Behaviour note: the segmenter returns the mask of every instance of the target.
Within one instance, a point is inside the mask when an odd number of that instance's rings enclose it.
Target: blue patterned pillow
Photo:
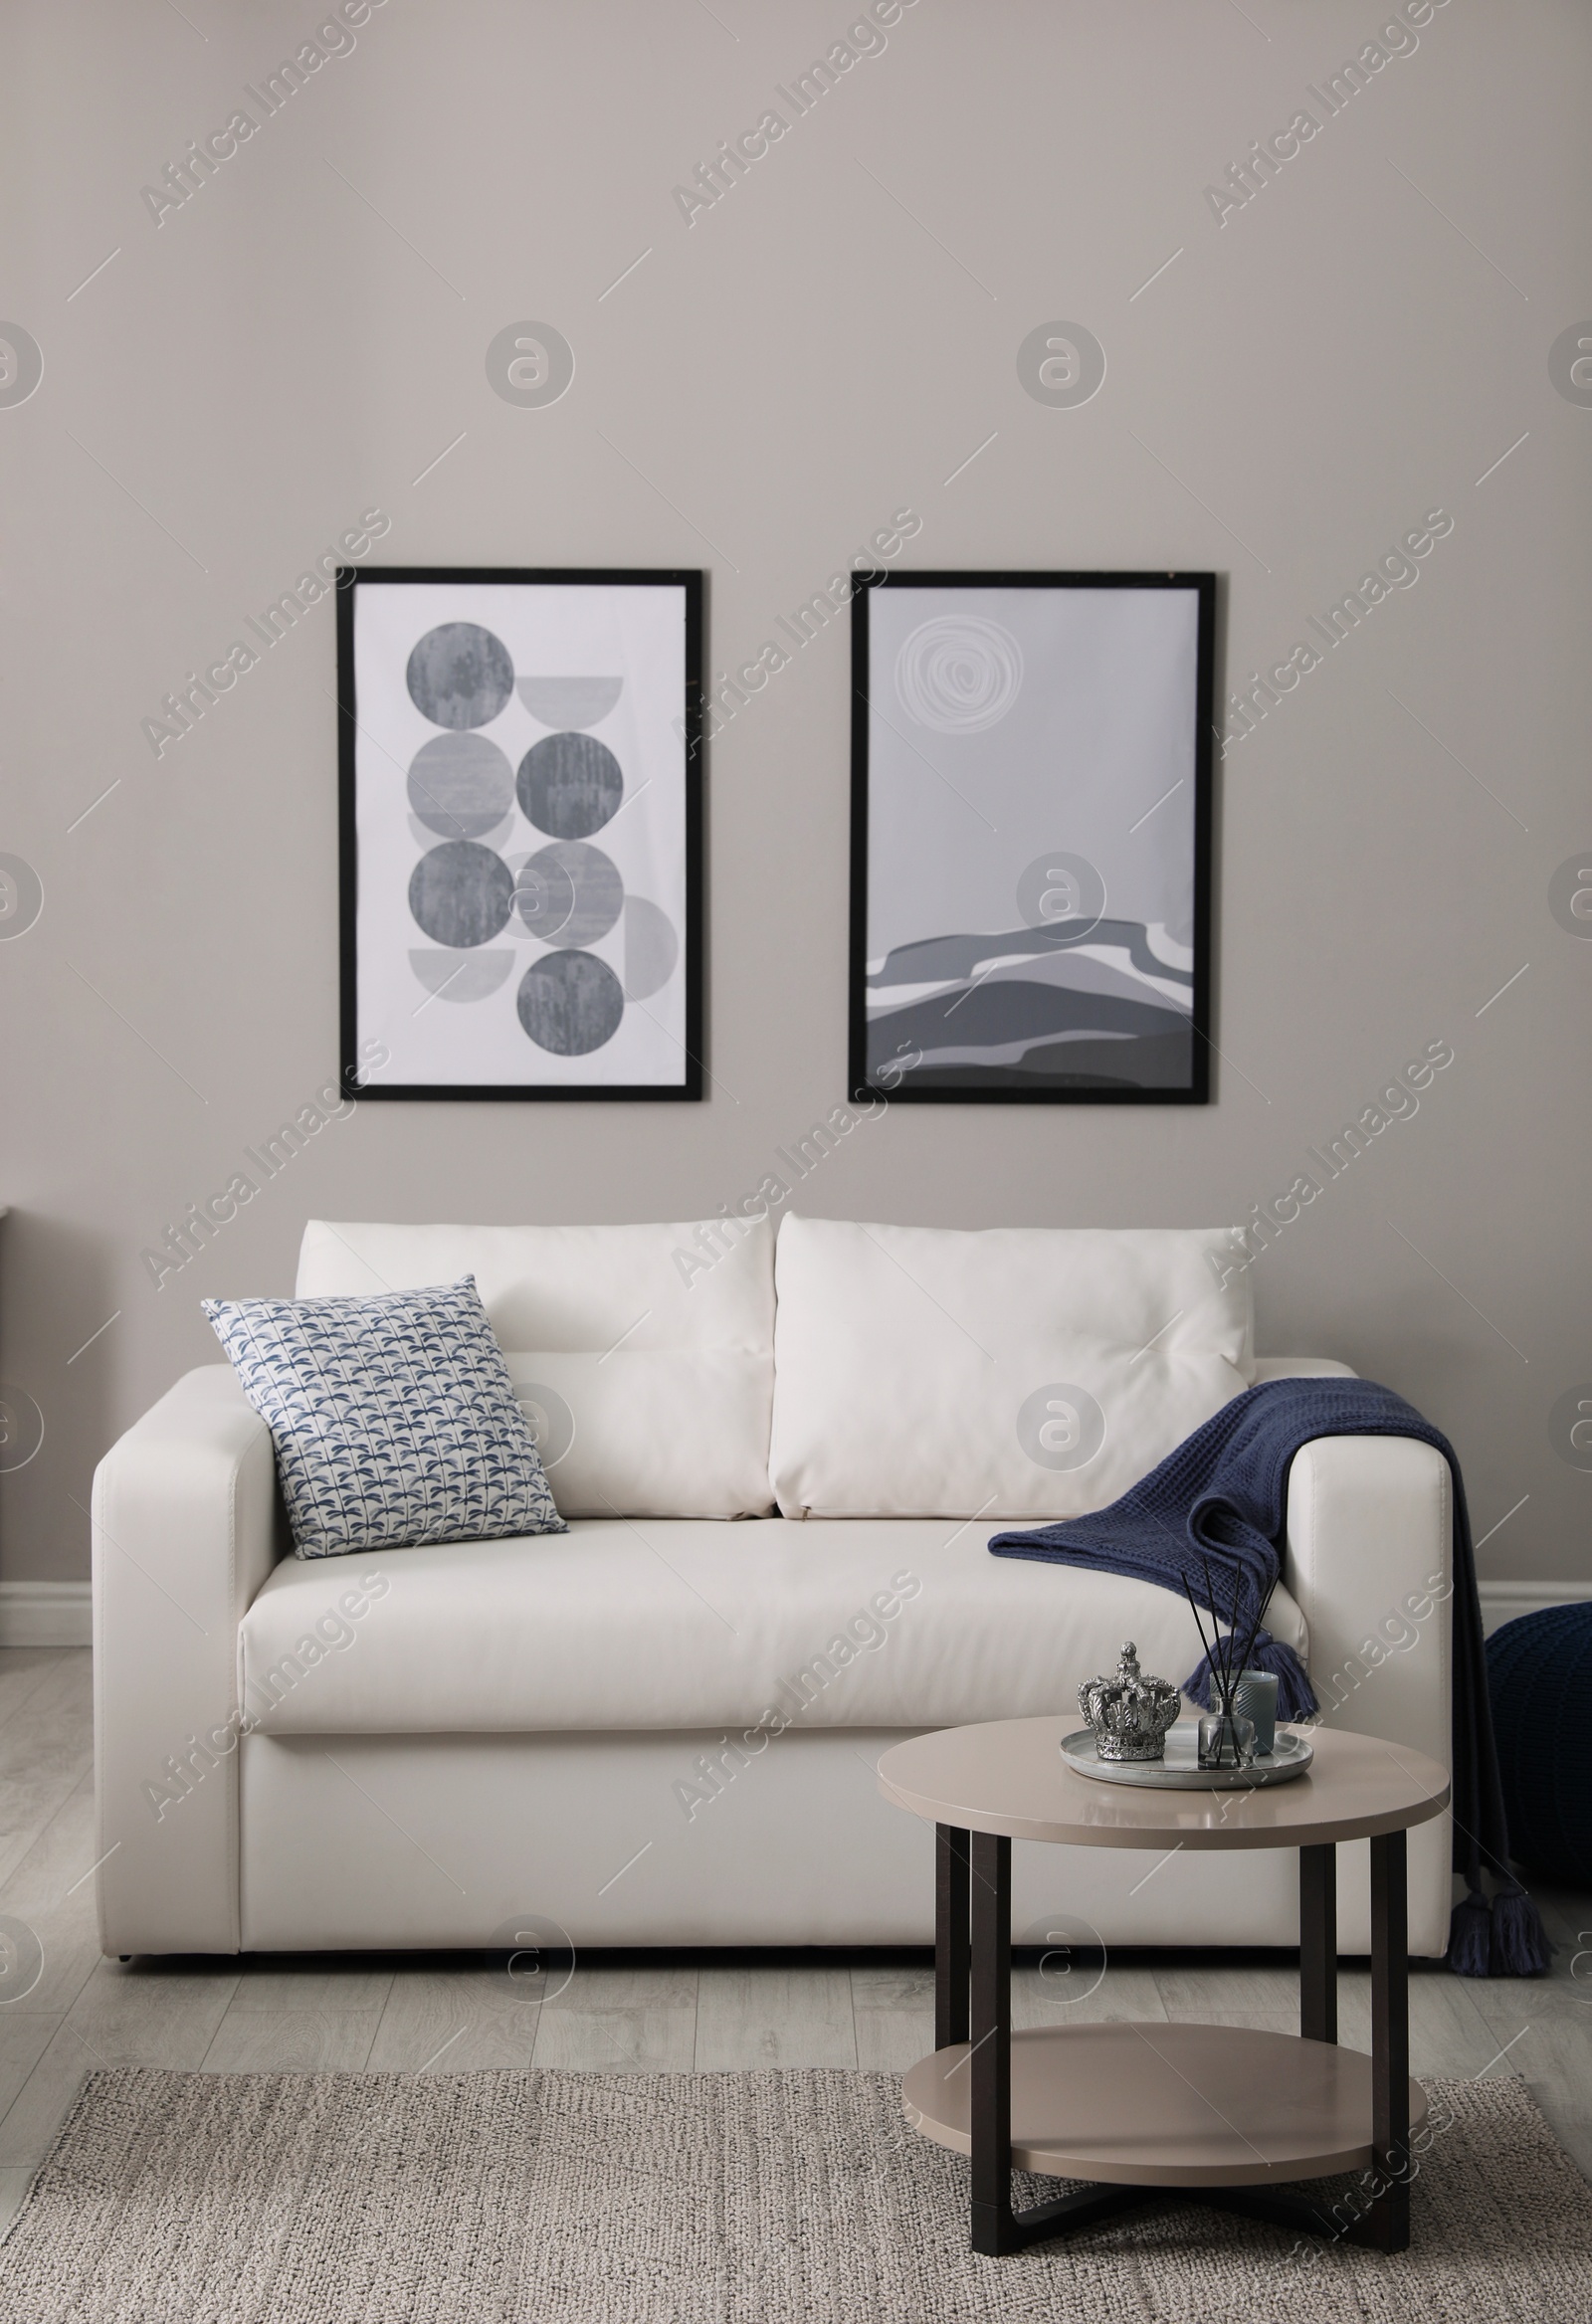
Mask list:
[[[292,1300],[201,1301],[251,1401],[271,1429],[298,1555],[304,1559],[386,1548],[566,1531],[472,1274],[455,1283],[370,1297],[330,1296]]]

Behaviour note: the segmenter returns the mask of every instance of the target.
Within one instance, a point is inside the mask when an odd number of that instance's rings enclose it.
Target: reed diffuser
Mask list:
[[[1198,1762],[1201,1767],[1252,1766],[1256,1755],[1256,1729],[1253,1721],[1235,1708],[1235,1693],[1254,1646],[1273,1593],[1269,1590],[1260,1604],[1239,1651],[1239,1607],[1243,1572],[1236,1563],[1233,1572],[1233,1600],[1227,1635],[1221,1635],[1218,1602],[1208,1559],[1202,1559],[1206,1598],[1212,1621],[1212,1636],[1208,1643],[1198,1608],[1185,1573],[1183,1583],[1204,1650],[1215,1707],[1199,1719]]]

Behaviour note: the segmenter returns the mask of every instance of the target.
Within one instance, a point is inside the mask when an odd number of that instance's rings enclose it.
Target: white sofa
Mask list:
[[[930,1940],[932,1834],[880,1796],[874,1764],[891,1741],[938,1725],[1074,1709],[1078,1685],[1135,1639],[1144,1668],[1180,1678],[1199,1651],[1182,1599],[1157,1587],[986,1553],[992,1530],[1099,1507],[1251,1381],[1345,1366],[1253,1357],[1248,1274],[1232,1267],[1226,1232],[928,1231],[787,1219],[763,1221],[586,1229],[309,1225],[298,1293],[368,1293],[475,1275],[542,1447],[568,1534],[304,1562],[292,1557],[268,1433],[223,1363],[184,1376],[104,1457],[94,1496],[100,1929],[108,1954],[485,1946],[525,1925],[561,1928],[576,1946],[888,1945]],[[1325,1439],[1304,1448],[1291,1474],[1287,1556],[1271,1627],[1303,1653],[1334,1719],[1449,1760],[1450,1481],[1439,1454],[1408,1439]],[[1297,1940],[1294,1860],[1281,1853],[1152,1856],[1019,1846],[1016,1941],[1288,1945]],[[1411,1949],[1442,1952],[1451,1897],[1446,1820],[1411,1834]],[[1340,1948],[1368,1949],[1365,1846],[1340,1850]]]

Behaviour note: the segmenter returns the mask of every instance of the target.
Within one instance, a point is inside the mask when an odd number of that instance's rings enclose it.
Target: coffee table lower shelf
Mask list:
[[[1358,2052],[1286,2034],[1220,2026],[1119,2022],[1016,2033],[1011,2037],[1011,2167],[1095,2184],[1062,2204],[1080,2220],[1131,2204],[1133,2190],[1174,2192],[1221,2203],[1223,2190],[1234,2190],[1234,2207],[1321,2227],[1294,2184],[1372,2165],[1372,2059]],[[959,2041],[921,2060],[903,2077],[902,2096],[906,2119],[925,2137],[964,2156],[972,2150],[970,2044]],[[1428,2108],[1421,2086],[1409,2083],[1410,2130],[1423,2126]]]

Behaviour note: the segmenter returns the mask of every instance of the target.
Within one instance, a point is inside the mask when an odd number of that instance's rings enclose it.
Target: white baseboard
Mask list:
[[[1485,1580],[1478,1583],[1485,1635],[1490,1637],[1504,1624],[1521,1616],[1547,1607],[1592,1601],[1592,1582],[1547,1582]]]
[[[0,1582],[0,1646],[77,1646],[92,1644],[91,1584],[87,1582]]]

